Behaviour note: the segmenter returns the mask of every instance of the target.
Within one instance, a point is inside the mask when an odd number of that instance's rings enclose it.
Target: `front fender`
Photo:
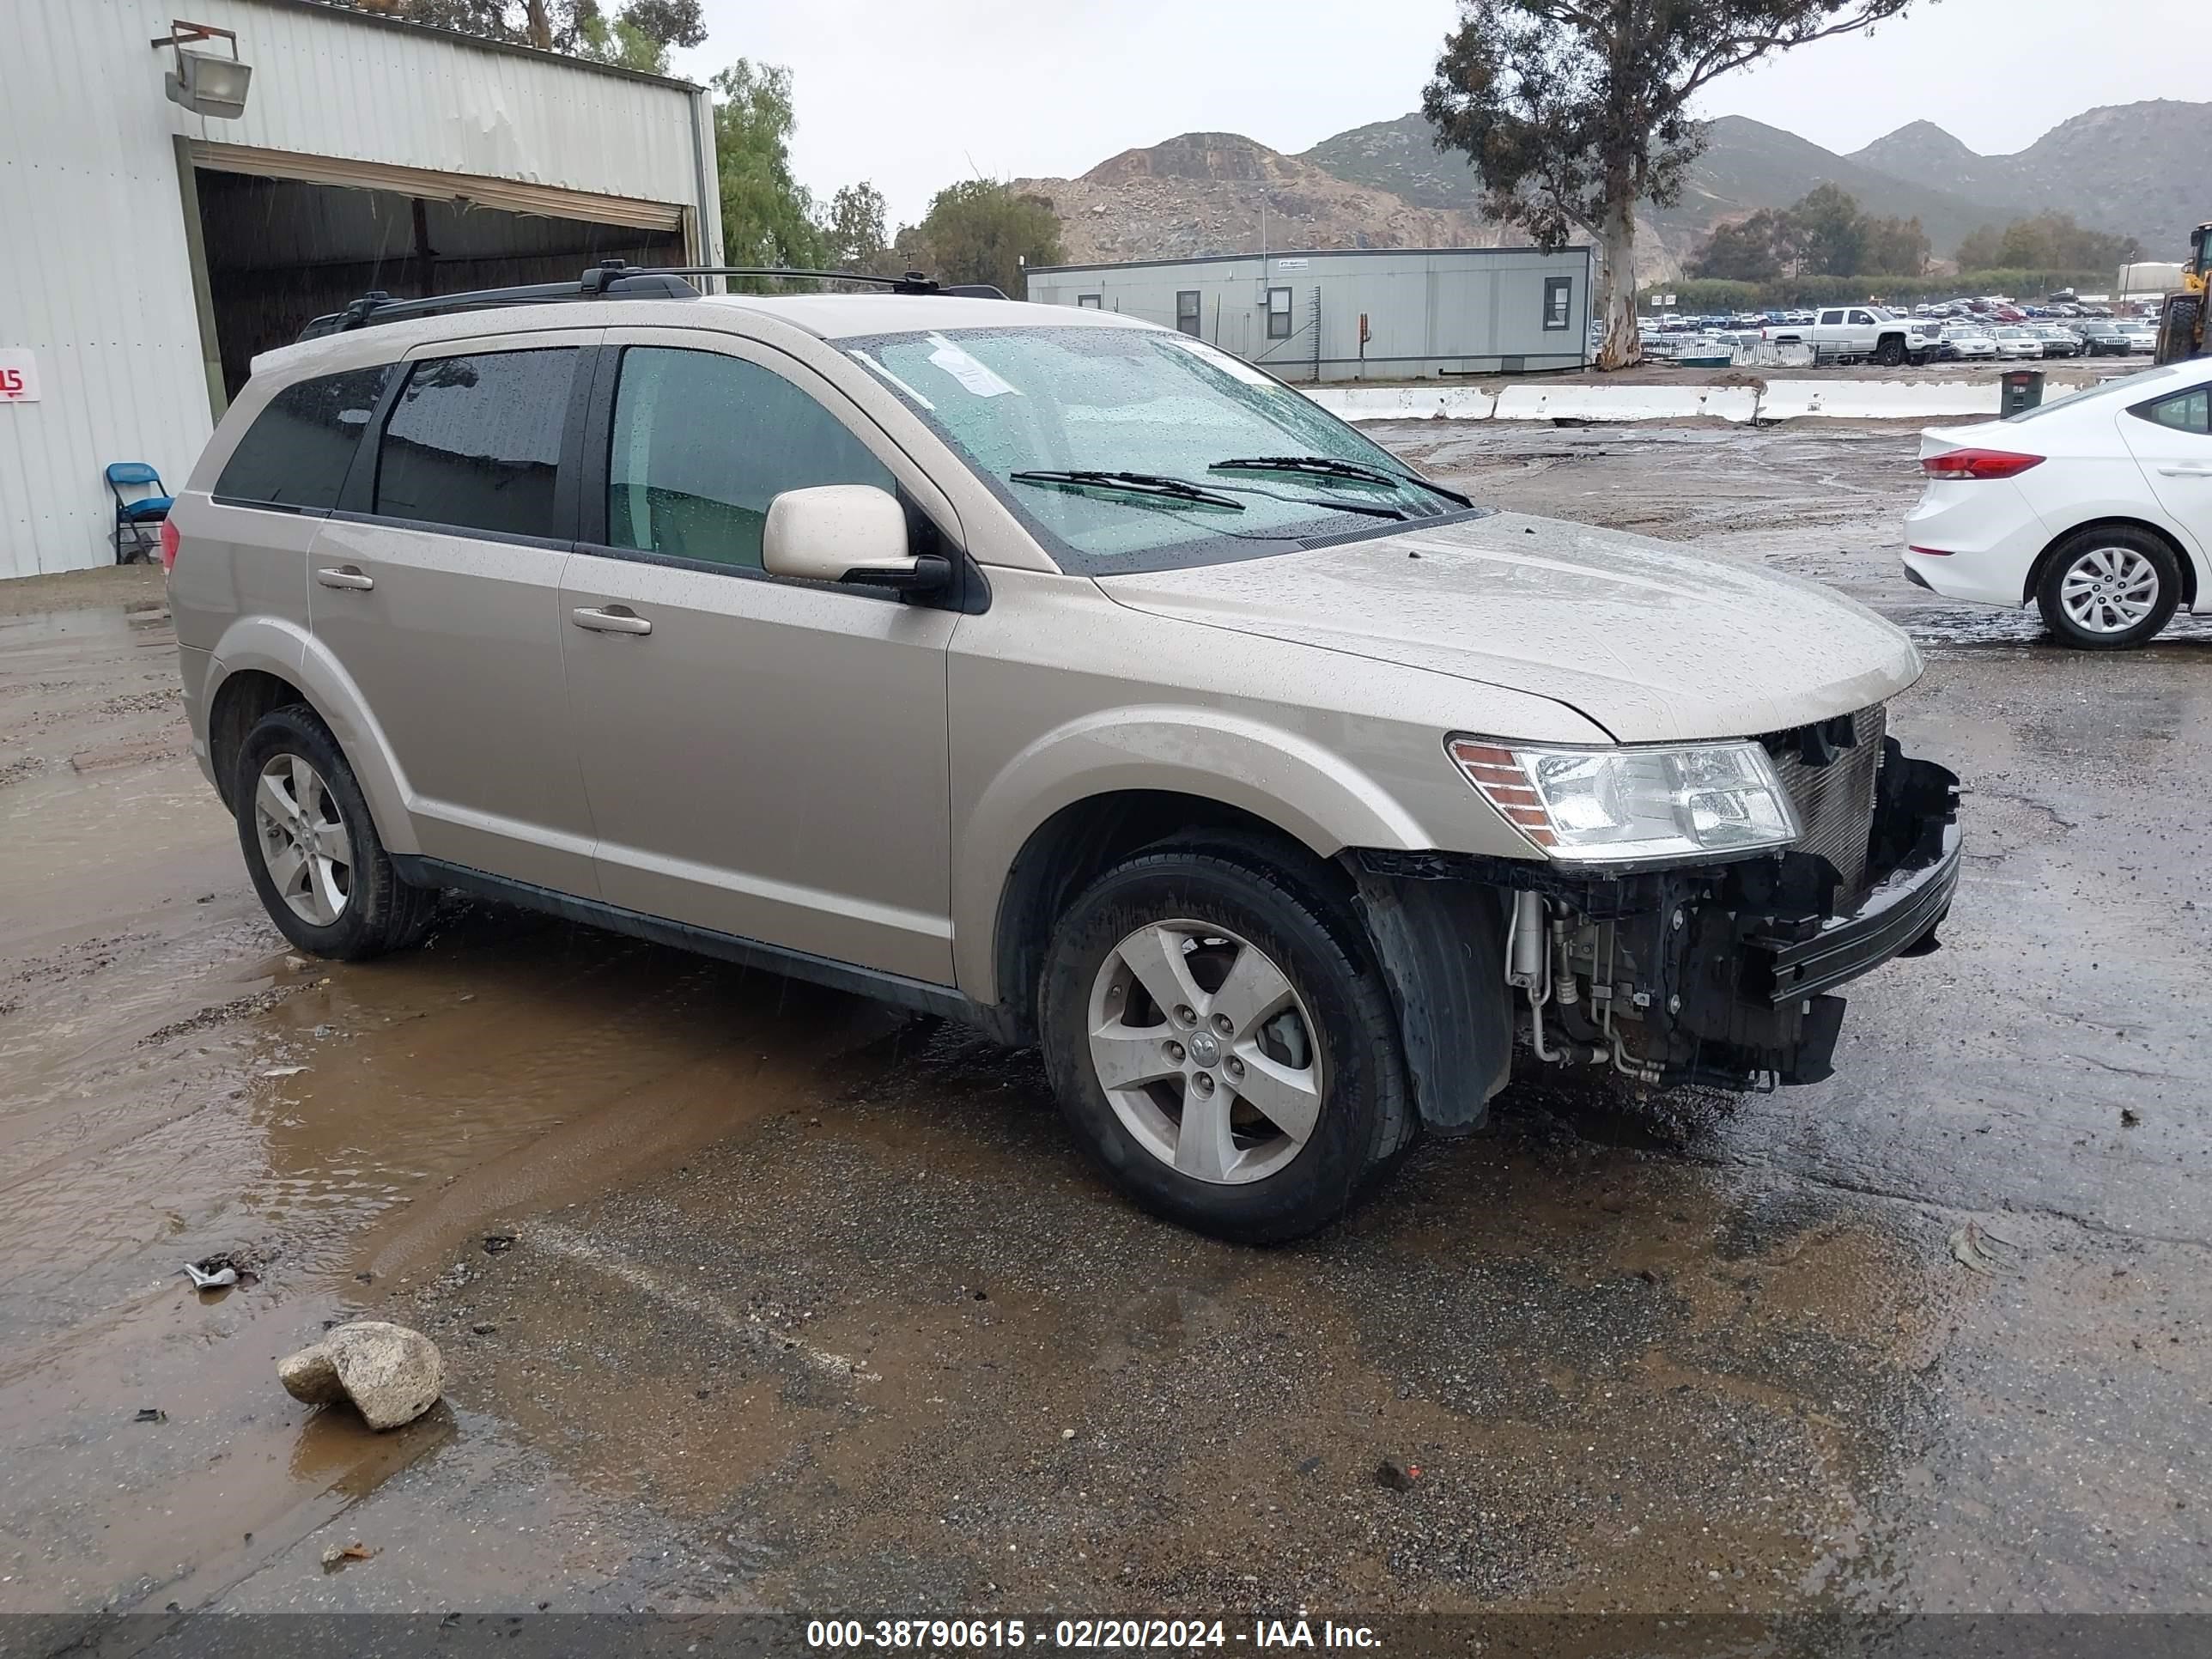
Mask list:
[[[1433,846],[1437,838],[1384,787],[1334,752],[1294,732],[1213,708],[1156,706],[1097,712],[1054,728],[1020,750],[985,785],[961,828],[952,886],[956,981],[973,1000],[988,1006],[999,997],[994,945],[999,902],[1006,876],[1030,837],[1057,812],[1084,799],[1134,791],[1178,793],[1238,808],[1283,830],[1325,859],[1351,846],[1416,849]]]
[[[357,686],[335,657],[303,627],[280,618],[258,615],[235,620],[217,641],[216,671],[209,684],[207,708],[215,708],[224,681],[240,672],[259,670],[295,685],[333,734],[354,770],[379,835],[387,851],[404,854],[420,852],[408,805],[410,795],[403,770]]]

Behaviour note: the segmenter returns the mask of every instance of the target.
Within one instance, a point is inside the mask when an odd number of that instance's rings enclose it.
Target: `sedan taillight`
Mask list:
[[[1950,481],[2006,479],[2013,477],[2043,463],[2045,457],[1986,449],[1965,448],[1922,459],[1921,465],[1929,479]]]
[[[161,560],[165,571],[173,571],[180,544],[179,533],[173,523],[164,518],[160,529],[160,545]]]

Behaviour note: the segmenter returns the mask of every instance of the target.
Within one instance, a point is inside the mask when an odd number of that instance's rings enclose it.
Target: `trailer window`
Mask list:
[[[1176,326],[1181,332],[1197,338],[1200,333],[1201,304],[1200,290],[1178,291],[1176,295]]]
[[[1566,330],[1571,325],[1571,278],[1558,276],[1545,278],[1543,328],[1547,331]]]
[[[1267,337],[1272,339],[1289,338],[1293,331],[1291,322],[1291,289],[1285,288],[1271,288],[1267,290]]]

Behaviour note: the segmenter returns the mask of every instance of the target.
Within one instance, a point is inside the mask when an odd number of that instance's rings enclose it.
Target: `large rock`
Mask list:
[[[443,1359],[435,1344],[420,1333],[388,1322],[362,1320],[331,1330],[321,1342],[285,1358],[279,1364],[279,1378],[292,1397],[315,1406],[351,1401],[370,1428],[380,1431],[399,1426],[420,1416],[439,1399],[443,1380]]]

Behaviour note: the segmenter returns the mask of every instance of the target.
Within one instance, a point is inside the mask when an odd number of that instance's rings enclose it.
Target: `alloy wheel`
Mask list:
[[[278,894],[296,915],[315,927],[329,927],[339,920],[349,901],[353,875],[353,854],[348,833],[336,800],[322,776],[308,761],[296,755],[278,753],[263,767],[253,793],[257,836],[264,866]]]
[[[1213,1184],[1238,1184],[1265,1179],[1295,1160],[1316,1129],[1326,1096],[1327,1079],[1311,1016],[1285,972],[1259,946],[1216,925],[1190,919],[1147,923],[1109,951],[1094,981],[1089,1007],[1089,1049],[1097,1079],[1121,1124],[1147,1152],[1185,1176]]]
[[[2160,600],[2160,575],[2155,565],[2138,550],[2122,545],[2088,548],[2074,560],[2061,580],[2058,595],[2062,609],[2071,622],[2088,634],[2105,635],[2122,633],[2140,624],[2151,614]]]

